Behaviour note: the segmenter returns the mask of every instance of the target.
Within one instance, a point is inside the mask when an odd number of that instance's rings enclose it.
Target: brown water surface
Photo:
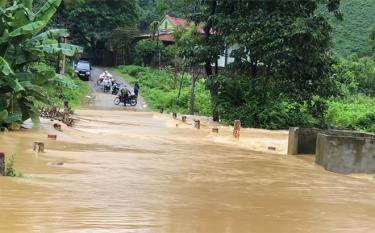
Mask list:
[[[12,233],[25,232],[174,232],[190,233],[195,232],[213,233],[270,232],[375,232],[375,185],[369,181],[327,172],[315,165],[310,157],[301,158],[284,156],[287,133],[283,131],[242,130],[241,141],[232,140],[229,127],[221,127],[219,135],[211,134],[209,128],[204,126],[198,130],[159,114],[117,111],[91,110],[82,110],[77,112],[81,120],[75,128],[64,128],[62,133],[49,128],[50,122],[44,123],[42,129],[0,134],[0,148],[8,154],[17,153],[16,169],[24,173],[24,178],[0,178],[0,232]],[[47,152],[38,155],[32,151],[32,141],[45,141]],[[250,149],[266,150],[268,145],[277,147],[275,154],[255,152]],[[45,135],[49,132],[57,134],[58,141],[48,141]]]

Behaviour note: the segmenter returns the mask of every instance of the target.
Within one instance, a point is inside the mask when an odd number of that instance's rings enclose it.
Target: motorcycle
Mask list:
[[[126,101],[126,104],[130,104],[132,106],[136,106],[137,104],[137,97],[133,94],[129,95]],[[124,103],[124,99],[123,95],[117,95],[114,100],[114,104],[117,105],[121,104],[119,103]]]
[[[101,74],[100,74],[97,80],[97,86],[101,86],[99,85],[103,84],[103,81],[108,78],[111,79],[114,77],[110,74],[111,73],[105,72]]]
[[[105,75],[101,74],[97,80],[97,85],[100,86],[102,84],[105,77]]]
[[[103,91],[105,92],[109,92],[111,89],[111,80],[107,78],[103,80]]]
[[[117,95],[120,89],[121,84],[116,82],[116,80],[113,84],[112,89],[112,93],[113,95]]]

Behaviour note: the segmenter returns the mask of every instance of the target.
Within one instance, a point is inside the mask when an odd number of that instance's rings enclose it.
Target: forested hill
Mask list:
[[[355,52],[363,53],[364,51],[368,50],[369,32],[370,28],[375,22],[375,0],[342,0],[340,8],[344,15],[344,21],[340,22],[334,21],[333,25],[334,27],[334,33],[335,51],[344,56],[348,55]]]

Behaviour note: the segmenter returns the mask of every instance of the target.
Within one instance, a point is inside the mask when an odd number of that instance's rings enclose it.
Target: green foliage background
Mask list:
[[[369,32],[371,27],[375,22],[375,0],[342,0],[340,7],[344,17],[344,21],[340,22],[332,19],[333,29],[334,48],[336,52],[343,56],[349,55],[353,53],[365,53],[369,51]]]

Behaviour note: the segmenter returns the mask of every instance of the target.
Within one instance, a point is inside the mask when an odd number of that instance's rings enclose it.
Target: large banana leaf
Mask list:
[[[57,9],[60,5],[62,1],[63,0],[48,0],[40,9],[36,14],[36,20],[40,20],[46,22],[47,22],[50,20],[57,10]]]
[[[8,111],[6,110],[4,110],[0,112],[0,123],[3,122],[5,122],[8,117]]]
[[[8,42],[9,38],[9,34],[8,29],[4,29],[4,30],[1,37],[0,38],[0,44],[3,44]]]
[[[6,6],[8,1],[6,0],[0,0],[0,7],[5,7]]]
[[[33,34],[32,35],[37,33],[45,27],[46,23],[43,21],[36,21],[27,24],[21,27],[20,27],[9,33],[9,37],[13,37],[12,38],[24,35],[31,34]]]
[[[77,53],[79,53],[83,52],[83,48],[82,47],[69,44],[56,43],[54,44],[49,44],[36,46],[36,48],[38,48],[42,50],[47,53],[52,54],[63,54],[67,56],[73,56]]]
[[[0,72],[5,75],[7,76],[10,75],[14,74],[13,70],[11,68],[7,62],[3,57],[0,57]]]
[[[4,78],[7,82],[10,87],[11,87],[14,92],[18,92],[23,91],[25,90],[23,86],[22,86],[18,80],[19,79],[16,79],[12,76],[5,76]]]
[[[26,41],[24,42],[27,43],[32,43],[38,41],[39,41],[50,38],[51,39],[55,38],[64,37],[68,36],[68,31],[65,29],[52,29],[45,32],[41,33]],[[1,44],[1,40],[0,42]]]
[[[19,5],[20,7],[16,12],[12,21],[12,26],[13,28],[17,28],[22,26],[26,24],[30,21],[30,15],[28,15],[32,12],[28,9],[31,9],[30,3],[31,4],[30,0],[24,0],[21,2],[23,3]]]
[[[10,124],[14,122],[21,122],[22,115],[20,114],[22,113],[16,112],[14,113],[8,113],[8,115],[4,122]]]

